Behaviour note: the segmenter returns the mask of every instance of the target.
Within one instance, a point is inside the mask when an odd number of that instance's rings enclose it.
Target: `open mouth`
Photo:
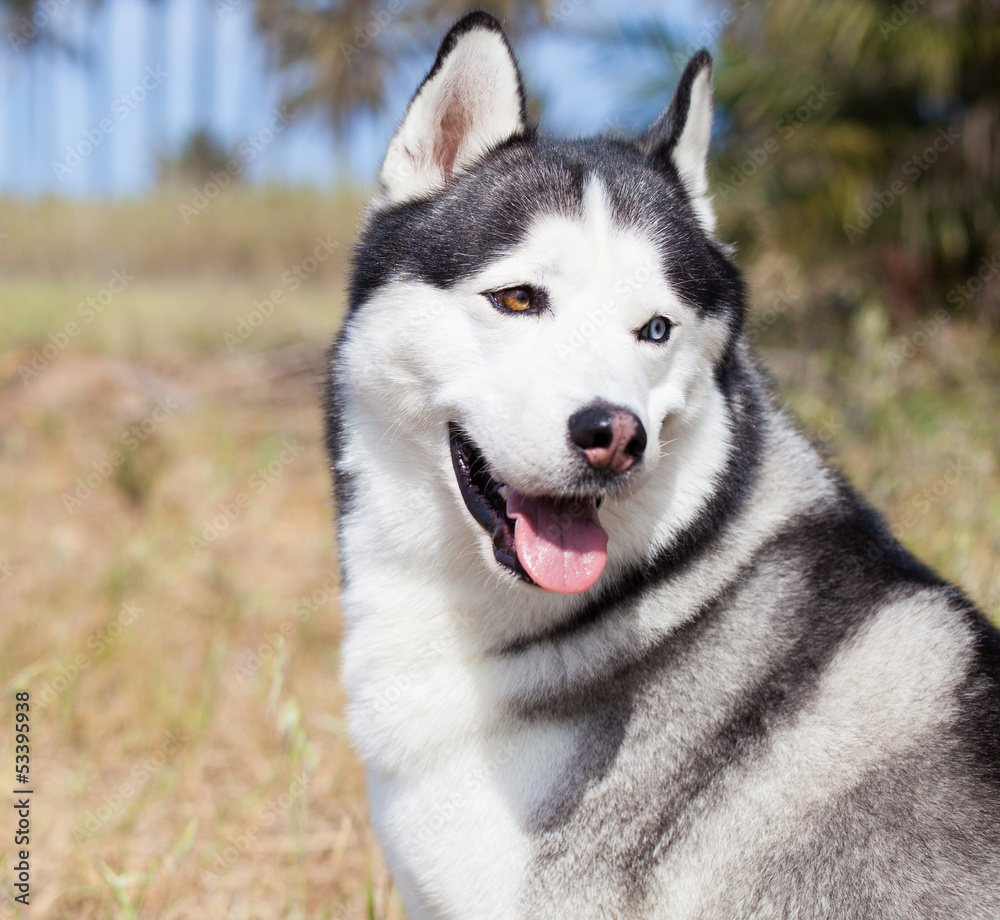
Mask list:
[[[471,515],[490,536],[496,561],[528,582],[558,593],[581,593],[596,583],[607,561],[607,535],[598,520],[599,497],[570,498],[526,495],[493,478],[481,451],[457,424],[449,422],[449,441],[454,470],[461,495]]]

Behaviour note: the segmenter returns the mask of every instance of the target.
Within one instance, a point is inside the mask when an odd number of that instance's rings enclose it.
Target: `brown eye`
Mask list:
[[[502,312],[521,313],[538,313],[542,307],[541,298],[536,290],[527,286],[519,286],[486,293],[495,307]]]
[[[529,308],[532,304],[532,299],[530,293],[525,289],[519,288],[502,291],[499,296],[500,302],[504,308],[520,312]]]

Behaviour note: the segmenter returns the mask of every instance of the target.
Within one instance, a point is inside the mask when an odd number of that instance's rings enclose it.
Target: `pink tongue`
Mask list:
[[[607,534],[599,524],[595,502],[562,501],[524,496],[510,488],[507,503],[507,513],[515,522],[515,546],[518,558],[526,571],[539,586],[554,592],[573,594],[585,591],[597,581],[607,562]]]

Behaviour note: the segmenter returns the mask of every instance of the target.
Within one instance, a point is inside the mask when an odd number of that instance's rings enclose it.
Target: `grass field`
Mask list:
[[[357,197],[231,189],[185,224],[176,198],[117,204],[0,203],[0,605],[0,709],[11,727],[15,691],[28,689],[32,699],[31,907],[0,904],[0,917],[61,918],[399,918],[403,915],[368,824],[361,770],[345,736],[338,673],[340,623],[336,591],[335,538],[315,388],[323,351],[342,314],[346,261],[357,220]],[[1000,344],[995,334],[954,318],[930,335],[919,327],[892,328],[879,300],[871,298],[847,330],[812,316],[795,272],[776,264],[748,267],[758,309],[754,327],[785,399],[914,550],[969,592],[995,618],[1000,612],[1000,420]],[[1,891],[8,894],[16,850],[8,816],[0,820]],[[12,730],[0,731],[0,764],[9,778],[14,757]]]

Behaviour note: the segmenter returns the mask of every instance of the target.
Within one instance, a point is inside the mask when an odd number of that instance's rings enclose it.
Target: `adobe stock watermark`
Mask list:
[[[227,846],[215,854],[208,868],[203,869],[200,878],[203,883],[214,882],[238,863],[251,848],[261,832],[275,825],[281,815],[286,812],[307,792],[309,779],[307,771],[303,770],[300,774],[293,776],[286,789],[268,798],[257,808],[251,821],[240,833],[227,839]]]
[[[340,50],[346,61],[350,61],[352,57],[360,54],[371,45],[389,24],[394,16],[402,10],[403,6],[401,0],[389,0],[388,4],[381,10],[373,11],[363,26],[357,26],[354,31],[353,42],[349,43],[345,41],[340,43]]]
[[[902,513],[897,524],[892,527],[893,535],[898,538],[917,523],[918,516],[925,514],[944,499],[954,485],[967,475],[971,469],[967,461],[960,459],[953,459],[948,462],[945,472],[931,483],[926,484],[910,496],[906,502],[907,510]]]
[[[232,672],[238,683],[244,687],[250,684],[267,661],[274,659],[298,627],[309,621],[313,615],[339,593],[339,579],[333,572],[327,578],[323,586],[309,595],[301,597],[293,608],[291,615],[285,618],[280,625],[263,636],[261,642],[254,648],[245,649],[238,657]],[[419,677],[419,672],[423,666],[444,655],[457,645],[457,636],[452,635],[442,639],[435,639],[421,646],[411,664],[406,670],[383,681],[373,697],[366,700],[366,712],[375,715],[383,714],[402,699]]]
[[[880,18],[877,24],[880,34],[883,39],[896,32],[917,12],[927,4],[928,0],[903,0],[905,2],[894,4],[891,9],[891,15],[887,18]]]
[[[586,0],[560,0],[560,2],[546,9],[546,17],[550,25],[554,25],[567,22],[585,5]]]
[[[794,304],[798,298],[784,291],[779,291],[768,306],[754,314],[747,331],[747,338],[751,344],[758,344],[762,334],[776,323]]]
[[[891,209],[898,200],[904,196],[920,177],[924,173],[937,163],[941,155],[951,149],[961,136],[949,128],[939,128],[935,140],[921,151],[908,159],[902,169],[902,175],[907,181],[899,177],[890,183],[889,187],[874,194],[871,201],[867,207],[859,207],[855,223],[844,222],[843,228],[851,244],[866,233],[876,221]]]
[[[120,434],[118,441],[120,446],[110,450],[101,458],[91,462],[92,470],[78,476],[71,491],[63,492],[61,497],[66,511],[72,515],[124,464],[129,455],[133,454],[166,421],[182,407],[172,397],[168,396],[158,400],[151,412],[139,421],[132,424]]]
[[[887,353],[887,360],[892,370],[897,370],[921,351],[933,340],[950,321],[953,315],[962,311],[983,289],[988,281],[1000,274],[1000,258],[995,256],[984,256],[977,271],[963,282],[950,289],[945,297],[946,302],[955,308],[953,313],[941,307],[931,318],[918,320],[916,331],[896,338]]]
[[[61,161],[53,161],[51,165],[56,177],[62,182],[68,176],[103,143],[104,139],[113,133],[118,125],[125,121],[167,78],[167,72],[158,67],[147,67],[142,80],[128,91],[116,97],[111,106],[111,114],[103,118],[94,126],[85,130],[75,144],[65,146],[65,158]]]
[[[646,263],[641,265],[628,275],[620,278],[615,282],[612,289],[615,296],[607,299],[586,313],[585,318],[576,326],[565,340],[558,343],[556,351],[560,359],[564,361],[574,353],[584,347],[589,340],[596,336],[611,318],[616,315],[620,307],[634,297],[643,287],[659,266],[654,263]]]
[[[407,695],[415,680],[419,680],[421,670],[435,660],[443,657],[457,646],[457,636],[451,635],[444,638],[432,640],[421,647],[419,654],[407,669],[381,682],[373,699],[369,698],[365,700],[365,710],[366,716],[383,714],[403,699]]]
[[[18,370],[21,382],[26,384],[44,371],[82,332],[84,327],[90,325],[129,284],[136,278],[123,269],[114,271],[106,286],[93,295],[78,303],[74,311],[81,321],[68,321],[61,330],[48,334],[48,343],[41,347],[33,350],[27,363],[20,363]]]
[[[157,748],[134,763],[129,770],[127,779],[103,792],[100,804],[85,813],[82,819],[73,827],[72,836],[74,844],[79,845],[89,841],[133,800],[182,748],[189,740],[187,736],[167,731],[162,742]]]
[[[340,243],[328,236],[318,237],[312,254],[285,271],[281,277],[282,288],[271,290],[269,298],[253,301],[253,309],[239,319],[233,331],[224,332],[222,338],[230,353],[249,339],[255,331],[273,316],[277,308],[285,303],[288,293],[294,293],[308,277],[317,271],[322,263],[327,262]]]
[[[17,52],[29,47],[35,39],[53,23],[63,9],[69,5],[70,0],[40,0],[29,8],[32,16],[23,15],[17,23],[17,31],[8,31],[7,38],[13,51]]]
[[[982,257],[979,269],[963,283],[957,285],[946,294],[946,302],[958,309],[964,309],[983,289],[986,283],[1000,273],[1000,258],[995,255]]]
[[[190,536],[188,540],[189,548],[194,554],[205,550],[233,525],[252,502],[253,498],[261,494],[278,479],[288,466],[293,463],[305,452],[305,447],[299,443],[297,439],[291,440],[286,439],[282,441],[282,449],[277,458],[266,465],[259,467],[248,477],[245,488],[240,491],[229,501],[221,502],[218,506],[217,513],[210,518],[203,519],[199,534]]]
[[[457,777],[447,797],[435,803],[429,815],[422,821],[417,833],[417,840],[423,844],[428,843],[449,824],[470,801],[474,801],[488,783],[524,749],[525,742],[509,739],[499,745],[499,749],[481,764]]]
[[[774,124],[772,133],[760,144],[747,149],[746,156],[732,167],[726,181],[720,183],[717,187],[724,201],[737,192],[762,169],[765,165],[798,130],[812,119],[835,95],[825,84],[812,85],[800,104],[777,119]]]
[[[42,684],[41,690],[34,694],[33,699],[36,709],[42,710],[53,703],[89,669],[94,661],[94,657],[104,653],[125,634],[127,628],[136,622],[145,611],[135,603],[127,601],[122,603],[116,616],[105,625],[88,636],[85,643],[86,651],[80,651],[68,661],[60,661],[56,669],[56,674]]]
[[[294,606],[290,615],[283,620],[277,629],[266,634],[256,648],[245,650],[238,658],[233,670],[233,674],[241,685],[249,684],[266,662],[274,657],[294,632],[297,626],[307,623],[314,614],[339,594],[339,579],[336,573],[329,573],[321,587],[307,595],[300,597]]]
[[[906,510],[902,514],[898,523],[892,523],[888,530],[880,529],[879,533],[865,541],[862,553],[850,556],[841,561],[844,580],[861,576],[873,565],[880,564],[887,556],[894,557],[898,552],[898,543],[905,531],[916,524],[919,514],[924,514],[941,501],[954,485],[970,471],[969,464],[957,459],[949,461],[944,473],[932,482],[923,486],[909,497]]]
[[[808,425],[813,440],[825,445],[829,443],[845,426],[844,422],[828,413]],[[801,416],[795,411],[790,400],[785,400],[779,408],[779,412],[784,413],[794,419]]]
[[[199,214],[229,186],[235,178],[239,177],[250,163],[282,133],[293,118],[292,114],[280,109],[274,109],[270,121],[260,129],[239,142],[236,147],[236,155],[228,160],[223,170],[210,172],[208,181],[200,189],[196,188],[189,204],[179,204],[179,211],[186,224]]]
[[[213,8],[217,15],[221,19],[226,19],[240,7],[244,5],[245,0],[213,0]]]
[[[671,52],[671,58],[678,70],[682,70],[692,56],[699,50],[715,43],[729,25],[736,20],[737,14],[750,6],[750,0],[735,0],[719,9],[715,15],[706,18],[699,24],[698,31],[691,35],[683,48]]]

